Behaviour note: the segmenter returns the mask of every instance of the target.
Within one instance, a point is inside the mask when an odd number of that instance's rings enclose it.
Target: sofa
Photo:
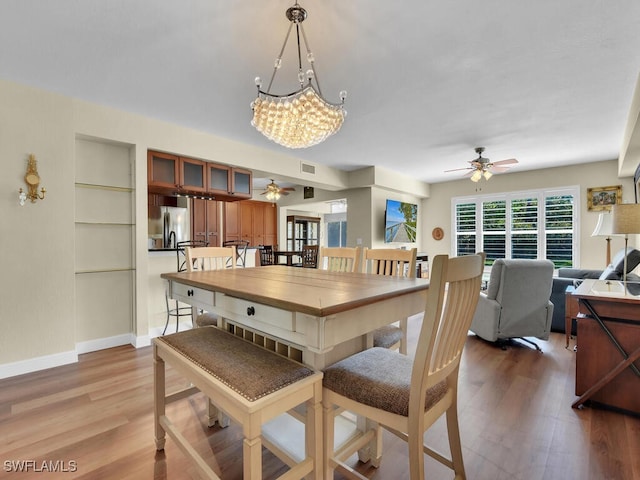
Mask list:
[[[604,270],[591,269],[559,268],[557,277],[553,278],[551,297],[551,301],[554,305],[553,317],[552,319],[551,330],[557,332],[565,333],[565,296],[568,288],[575,288],[584,279],[619,280],[623,280],[624,268],[625,249],[621,249],[614,257],[610,265]],[[627,264],[627,281],[640,282],[640,276],[631,273],[640,263],[640,251],[631,247],[626,248]],[[576,334],[574,325],[572,328],[572,334]]]

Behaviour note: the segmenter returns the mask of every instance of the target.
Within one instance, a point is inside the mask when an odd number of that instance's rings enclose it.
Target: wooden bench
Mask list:
[[[248,480],[262,479],[262,443],[290,467],[279,479],[284,480],[306,478],[321,480],[322,457],[321,423],[322,373],[256,345],[215,327],[202,327],[154,339],[154,400],[155,440],[157,450],[164,450],[166,432],[173,439],[185,455],[191,459],[204,477],[210,479],[220,479],[166,416],[165,407],[170,402],[184,398],[198,390],[207,395],[213,404],[243,427],[243,479]],[[262,425],[304,403],[305,445],[306,458],[298,461],[262,437]],[[181,373],[194,387],[169,395],[165,392],[165,363]]]

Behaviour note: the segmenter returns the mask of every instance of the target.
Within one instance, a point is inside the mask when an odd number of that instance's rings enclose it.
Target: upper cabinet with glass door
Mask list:
[[[150,193],[161,193],[167,195],[193,195],[228,201],[239,200],[251,198],[252,192],[252,172],[250,171],[206,161],[173,155],[160,152],[148,151],[148,185]]]
[[[206,173],[207,167],[206,169],[207,162],[183,157],[180,157],[181,170],[181,177],[180,188],[189,193],[207,193]]]
[[[239,200],[252,198],[252,172],[250,171],[208,162],[208,192],[215,195],[232,196]]]
[[[148,186],[163,189],[168,189],[173,190],[179,188],[180,178],[180,161],[178,156],[159,152],[148,151]]]

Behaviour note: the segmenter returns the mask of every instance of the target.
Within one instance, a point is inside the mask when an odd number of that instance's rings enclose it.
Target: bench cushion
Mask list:
[[[154,338],[155,342],[163,342],[184,356],[250,402],[254,401],[315,373],[312,369],[280,355],[265,349],[227,332],[215,327],[201,327],[161,337]]]

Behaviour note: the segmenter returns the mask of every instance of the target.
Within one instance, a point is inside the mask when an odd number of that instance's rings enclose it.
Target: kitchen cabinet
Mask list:
[[[264,238],[263,245],[270,245],[277,246],[277,209],[273,203],[269,203],[264,205]]]
[[[232,181],[231,185],[232,187],[230,193],[231,194],[239,198],[251,198],[252,194],[252,172],[244,169],[232,168],[231,173]]]
[[[220,195],[225,197],[232,196],[239,200],[242,199],[250,199],[252,195],[252,172],[247,170],[222,165],[213,163],[208,163],[208,192],[215,195]]]
[[[304,245],[319,245],[320,229],[320,223],[321,219],[318,217],[296,216],[287,216],[287,250],[300,251]]]
[[[180,160],[178,156],[154,151],[148,151],[148,186],[157,187],[161,189],[167,189],[174,190],[178,187],[180,180]]]
[[[219,216],[221,202],[212,200],[192,198],[191,219],[191,226],[192,230],[191,237],[192,240],[203,241],[207,242],[208,246],[221,246],[221,242],[219,232]]]
[[[206,178],[207,172],[207,162],[183,157],[180,157],[180,166],[179,170],[180,174],[179,188],[186,193],[205,193],[208,191]]]
[[[149,193],[171,195],[188,195],[228,201],[250,199],[252,194],[252,172],[247,170],[197,159],[148,150],[148,185]]]
[[[225,241],[236,241],[240,240],[240,210],[239,206],[241,202],[225,202],[224,215],[224,237]]]
[[[250,246],[267,245],[277,245],[277,214],[275,206],[271,203],[246,200],[239,202],[229,202],[225,204],[225,232],[224,237],[226,241],[233,240],[241,240],[248,241]]]

